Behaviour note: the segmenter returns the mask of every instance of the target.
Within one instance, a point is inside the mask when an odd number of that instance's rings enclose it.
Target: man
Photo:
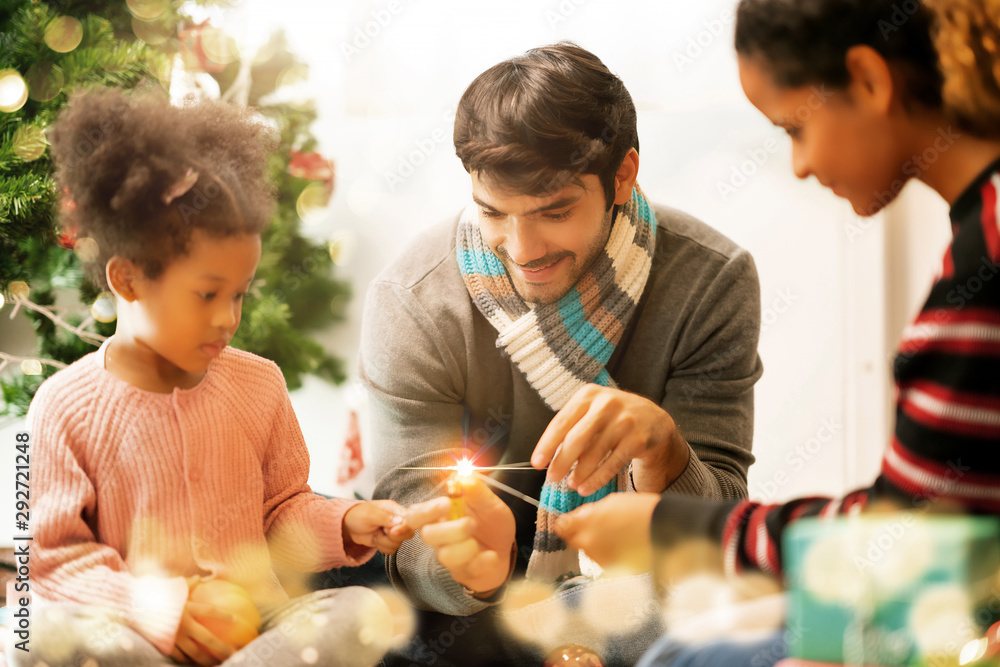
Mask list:
[[[365,306],[360,371],[370,394],[377,483],[375,496],[410,505],[441,494],[442,471],[416,469],[448,466],[463,458],[483,467],[528,462],[538,469],[503,470],[492,476],[521,494],[544,499],[536,536],[536,508],[506,492],[498,496],[482,483],[468,488],[465,519],[428,524],[387,562],[390,578],[425,614],[409,658],[425,664],[513,664],[520,659],[494,629],[490,609],[502,601],[508,580],[526,570],[552,582],[581,574],[580,562],[548,528],[560,501],[575,506],[620,488],[722,499],[745,497],[752,436],[753,386],[763,370],[756,352],[760,313],[758,280],[751,256],[702,222],[673,209],[650,206],[636,185],[639,163],[635,108],[627,90],[596,56],[573,44],[562,43],[533,50],[488,69],[471,84],[457,107],[454,135],[457,154],[472,177],[472,203],[458,219],[430,230],[372,283]],[[448,518],[447,501],[432,501],[415,509],[414,523]],[[469,617],[459,629],[453,616]]]

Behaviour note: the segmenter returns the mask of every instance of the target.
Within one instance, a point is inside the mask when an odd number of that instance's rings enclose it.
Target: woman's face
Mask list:
[[[919,166],[914,163],[908,174],[899,139],[888,109],[874,102],[865,84],[854,81],[844,90],[835,90],[819,85],[796,88],[783,87],[775,83],[765,64],[758,59],[739,56],[739,70],[741,83],[748,100],[777,126],[783,128],[791,138],[793,170],[800,179],[815,176],[821,184],[849,201],[858,215],[871,216],[894,199],[909,178],[920,175]]]

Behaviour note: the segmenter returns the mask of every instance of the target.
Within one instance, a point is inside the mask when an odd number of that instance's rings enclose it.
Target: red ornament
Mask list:
[[[348,417],[347,430],[344,447],[342,451],[340,465],[338,471],[338,483],[343,484],[357,477],[364,467],[362,455],[360,431],[358,418],[356,410],[350,409]]]
[[[62,212],[63,222],[66,231],[58,236],[57,242],[62,248],[73,250],[77,241],[78,230],[77,225],[72,223],[72,213],[77,207],[76,203],[71,197],[68,188],[63,188],[62,195],[60,202],[60,208]]]
[[[324,182],[332,192],[335,173],[333,161],[325,158],[318,152],[303,153],[293,149],[291,153],[291,159],[287,169],[290,174],[295,177]]]
[[[185,68],[190,71],[210,72],[222,72],[225,68],[225,64],[214,61],[205,51],[205,42],[211,38],[218,42],[218,30],[209,25],[209,20],[207,19],[201,23],[178,30],[179,50]]]

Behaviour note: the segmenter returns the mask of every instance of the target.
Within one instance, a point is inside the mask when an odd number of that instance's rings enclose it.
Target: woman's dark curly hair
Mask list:
[[[843,90],[851,80],[846,64],[846,53],[852,46],[865,45],[874,49],[901,74],[905,83],[904,100],[929,109],[942,108],[942,79],[932,38],[933,14],[921,0],[740,0],[736,16],[735,45],[738,55],[764,63],[777,85],[792,88],[820,84]]]
[[[927,5],[934,11],[937,18],[934,37],[945,80],[943,94],[947,111],[962,128],[977,136],[996,139],[1000,137],[1000,0],[927,0]]]
[[[130,95],[112,89],[96,89],[74,95],[49,132],[58,185],[63,192],[62,222],[67,231],[79,238],[89,237],[98,243],[97,258],[84,264],[93,282],[106,289],[105,267],[109,259],[118,255],[136,264],[149,279],[157,279],[172,260],[187,253],[194,228],[218,237],[259,233],[268,225],[274,206],[274,190],[269,180],[267,158],[278,142],[274,132],[247,110],[219,102],[200,102],[181,107],[170,106],[166,99],[148,94]],[[167,202],[164,195],[188,176],[192,179],[198,177],[189,191]]]

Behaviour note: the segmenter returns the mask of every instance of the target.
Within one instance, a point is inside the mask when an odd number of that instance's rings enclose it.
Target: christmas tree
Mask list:
[[[44,134],[73,91],[88,86],[113,86],[125,89],[160,88],[164,94],[182,78],[197,82],[214,81],[214,93],[234,103],[250,104],[278,128],[282,139],[279,151],[271,158],[272,176],[279,192],[277,212],[263,238],[263,253],[256,279],[244,307],[243,322],[232,344],[278,362],[291,389],[301,386],[303,374],[314,374],[337,383],[345,378],[343,362],[325,351],[310,335],[342,318],[350,293],[349,285],[333,277],[337,244],[322,245],[300,234],[302,208],[324,206],[333,189],[333,164],[315,152],[316,142],[309,129],[316,115],[310,104],[267,103],[290,66],[301,68],[278,34],[255,56],[236,57],[228,36],[204,22],[195,24],[176,0],[62,1],[0,0],[0,317],[23,311],[30,319],[37,336],[37,354],[21,358],[4,351],[0,340],[0,370],[14,370],[3,375],[0,414],[23,415],[41,380],[89,352],[114,331],[113,299],[97,290],[83,275],[79,256],[89,248],[60,233],[56,216],[59,202]]]

